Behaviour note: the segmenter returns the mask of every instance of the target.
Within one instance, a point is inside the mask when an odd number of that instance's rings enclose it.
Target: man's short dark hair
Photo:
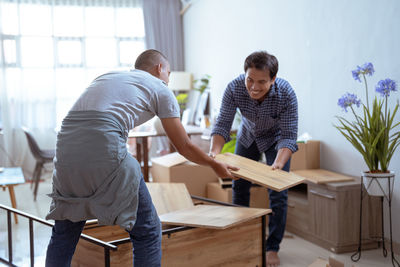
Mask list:
[[[159,51],[154,49],[150,49],[143,52],[138,56],[134,65],[135,69],[145,70],[146,71],[153,67],[153,66],[158,65],[160,62],[165,63],[163,62],[168,62],[168,59]]]
[[[249,55],[246,59],[244,64],[244,68],[245,72],[250,68],[255,68],[259,70],[269,70],[270,76],[271,79],[275,77],[278,71],[278,61],[275,56],[274,56],[270,54],[265,51],[256,51]]]

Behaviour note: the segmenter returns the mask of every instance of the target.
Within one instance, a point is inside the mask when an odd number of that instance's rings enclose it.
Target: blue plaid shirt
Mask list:
[[[298,148],[296,143],[298,127],[298,108],[297,99],[294,91],[288,82],[280,78],[276,78],[275,82],[262,103],[250,98],[245,85],[245,75],[243,74],[228,84],[224,94],[221,107],[215,126],[213,128],[211,135],[217,134],[223,136],[226,142],[230,140],[230,131],[237,107],[242,115],[242,119],[238,133],[237,140],[247,148],[255,141],[259,152],[267,151],[271,146],[275,145],[276,150],[286,147],[295,152]]]

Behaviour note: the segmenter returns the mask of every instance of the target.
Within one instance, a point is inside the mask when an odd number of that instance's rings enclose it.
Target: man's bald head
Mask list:
[[[137,69],[147,71],[151,70],[151,69],[160,64],[164,64],[169,63],[167,59],[162,53],[158,51],[153,49],[149,49],[141,53],[137,58],[135,64],[135,69]]]
[[[140,54],[137,59],[135,63],[135,69],[145,71],[158,78],[164,81],[168,85],[169,81],[170,69],[170,65],[166,57],[162,53],[158,51],[153,49],[149,49]]]

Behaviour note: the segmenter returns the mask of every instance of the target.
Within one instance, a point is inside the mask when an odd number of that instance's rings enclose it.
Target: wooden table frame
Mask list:
[[[81,260],[88,257],[87,251],[80,251],[82,247],[90,250],[95,253],[97,262],[104,267],[117,266],[127,266],[123,261],[126,260],[125,255],[132,256],[131,247],[131,242],[129,237],[108,241],[101,241],[105,244],[118,247],[114,250],[111,250],[105,247],[103,248],[97,244],[82,242],[78,243],[77,250],[72,261],[72,266],[79,266]],[[200,234],[203,235],[209,233],[210,229],[202,229],[196,227],[180,226],[169,229],[162,230],[163,239],[173,239],[175,234],[179,234],[186,231],[188,235],[192,235],[192,231],[201,230],[205,232]],[[260,217],[252,220],[253,221],[261,220],[260,226],[261,240],[260,248],[261,266],[266,267],[266,253],[265,249],[266,243],[266,214]],[[228,206],[238,206],[233,204],[216,201],[209,199],[195,196],[191,196],[193,199],[218,204]],[[87,224],[84,229],[95,230],[104,227],[111,227],[109,226],[100,226],[95,223],[93,224]],[[118,226],[114,226],[116,231],[121,228]],[[97,240],[94,236],[90,238]],[[104,265],[102,265],[103,261]]]

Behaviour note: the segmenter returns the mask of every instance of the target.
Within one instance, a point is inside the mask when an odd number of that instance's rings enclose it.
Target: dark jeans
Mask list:
[[[137,219],[133,228],[129,233],[131,241],[133,245],[133,261],[135,267],[154,267],[161,266],[161,224],[144,181],[142,177],[140,184],[139,193],[139,201],[137,213]],[[56,220],[52,230],[52,235],[48,246],[46,258],[46,267],[57,267],[70,266],[73,254],[86,221],[72,222],[68,220]]]
[[[287,190],[278,192],[268,189],[269,195],[270,207],[272,210],[272,214],[269,218],[269,233],[266,244],[266,251],[279,251],[279,246],[284,234],[286,224],[287,204]],[[244,206],[249,206],[250,196],[250,188],[252,183],[243,179],[233,180],[233,203]],[[258,161],[260,159],[261,155],[257,147],[255,142],[248,148],[246,148],[237,141],[235,153],[244,157]],[[276,157],[277,153],[273,145],[269,150],[265,151],[266,160],[268,165],[272,165]],[[289,172],[290,166],[290,158],[282,170]]]

